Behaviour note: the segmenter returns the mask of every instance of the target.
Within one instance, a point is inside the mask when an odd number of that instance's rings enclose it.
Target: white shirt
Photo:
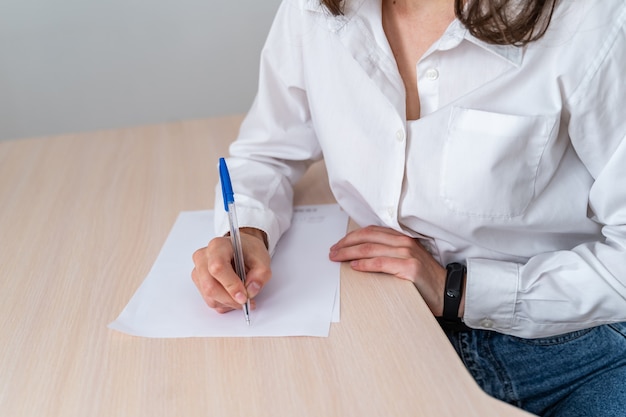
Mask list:
[[[548,336],[611,322],[626,321],[626,30],[626,3],[622,0],[561,0],[546,36],[524,48],[489,45],[471,36],[456,20],[417,63],[421,119],[406,121],[404,86],[382,27],[380,0],[348,0],[345,16],[333,17],[314,0],[285,0],[280,7],[262,53],[258,93],[228,160],[238,205],[239,225],[257,227],[268,232],[271,250],[289,225],[292,211],[292,187],[312,161],[324,158],[332,191],[338,202],[359,225],[384,225],[418,238],[440,263],[463,262],[468,268],[464,321],[471,327],[493,330],[522,337]],[[219,217],[216,230],[228,230],[225,217]],[[216,213],[221,213],[219,192]]]

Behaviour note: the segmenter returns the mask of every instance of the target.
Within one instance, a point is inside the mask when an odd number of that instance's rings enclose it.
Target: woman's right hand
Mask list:
[[[194,268],[191,274],[193,281],[200,292],[207,305],[221,314],[236,309],[241,309],[248,299],[251,298],[251,309],[256,308],[253,299],[261,290],[271,277],[270,256],[265,243],[265,234],[261,230],[250,228],[241,228],[240,233],[246,271],[246,283],[245,288],[233,267],[233,250],[230,236],[213,238],[206,247],[196,250],[193,255]]]

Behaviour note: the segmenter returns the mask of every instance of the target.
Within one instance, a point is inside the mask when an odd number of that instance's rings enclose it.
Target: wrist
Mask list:
[[[242,233],[254,236],[260,239],[264,244],[267,250],[268,247],[269,249],[267,234],[263,231],[259,229],[251,227],[243,227],[239,229],[241,234]]]

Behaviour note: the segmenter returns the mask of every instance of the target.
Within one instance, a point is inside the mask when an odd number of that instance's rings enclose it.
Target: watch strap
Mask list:
[[[447,270],[444,294],[444,305],[442,318],[449,321],[460,321],[458,312],[463,294],[464,280],[465,282],[466,267],[459,263],[451,263],[446,266],[446,272]]]

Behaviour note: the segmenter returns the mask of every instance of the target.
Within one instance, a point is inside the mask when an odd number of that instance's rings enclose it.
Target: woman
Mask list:
[[[626,84],[621,80],[626,61],[626,4],[621,0],[560,2],[535,0],[345,0],[286,0],[280,7],[261,56],[259,91],[228,160],[238,199],[238,212],[248,271],[245,289],[231,269],[232,250],[228,238],[217,238],[195,253],[192,277],[209,306],[222,313],[239,307],[259,292],[271,276],[269,255],[291,219],[292,187],[312,161],[324,158],[334,196],[361,228],[349,234],[330,249],[330,260],[348,262],[354,270],[386,273],[413,281],[479,385],[489,394],[537,414],[549,416],[613,416],[626,414],[626,187]],[[226,218],[218,218],[215,230],[227,232]]]

